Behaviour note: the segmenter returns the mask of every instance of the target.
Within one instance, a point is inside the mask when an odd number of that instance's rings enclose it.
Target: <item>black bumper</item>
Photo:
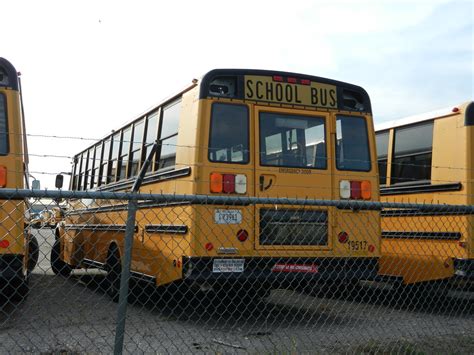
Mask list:
[[[372,280],[376,279],[378,268],[378,258],[273,258],[257,257],[251,258],[245,257],[225,258],[183,257],[183,277],[184,281],[205,282],[255,282],[270,283],[277,286],[308,281],[339,281]],[[242,272],[213,272],[213,264],[215,259],[244,259],[244,267]]]

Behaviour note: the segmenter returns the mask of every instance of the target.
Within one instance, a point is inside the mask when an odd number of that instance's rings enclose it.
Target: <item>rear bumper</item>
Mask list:
[[[277,287],[303,281],[340,281],[363,280],[372,280],[376,278],[378,270],[378,258],[266,258],[262,257],[248,258],[225,258],[185,257],[183,261],[183,280],[194,282],[254,282],[269,283]],[[214,259],[244,259],[243,272],[213,272]]]
[[[474,259],[455,259],[453,260],[454,270],[454,276],[456,279],[460,279],[465,280],[474,281]]]

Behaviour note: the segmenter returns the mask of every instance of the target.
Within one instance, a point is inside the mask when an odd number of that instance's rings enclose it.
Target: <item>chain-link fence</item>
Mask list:
[[[472,286],[473,206],[430,205],[285,199],[241,198],[218,196],[153,195],[95,192],[4,190],[0,192],[2,298],[0,320],[0,352],[19,353],[160,353],[336,353],[438,352],[472,353],[474,349],[474,327]]]

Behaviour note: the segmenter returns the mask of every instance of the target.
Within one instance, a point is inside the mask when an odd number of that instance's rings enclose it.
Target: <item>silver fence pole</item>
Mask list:
[[[124,262],[122,268],[120,287],[118,312],[117,313],[117,322],[115,338],[114,353],[116,355],[121,355],[123,351],[124,336],[125,330],[126,313],[128,302],[128,296],[130,275],[131,261],[132,255],[133,239],[135,228],[136,213],[138,208],[138,200],[134,198],[130,198],[128,205],[128,212],[126,226],[124,258]],[[136,196],[143,181],[148,167],[152,160],[156,151],[159,151],[161,145],[156,140],[147,158],[144,162],[134,183],[131,190],[131,196]]]
[[[128,298],[130,274],[131,263],[133,242],[133,238],[135,230],[135,223],[138,204],[137,200],[130,200],[128,204],[128,212],[126,224],[124,255],[121,275],[119,299],[118,303],[117,320],[114,349],[114,354],[118,355],[122,354],[123,350],[125,327],[127,306],[128,304],[127,298]]]

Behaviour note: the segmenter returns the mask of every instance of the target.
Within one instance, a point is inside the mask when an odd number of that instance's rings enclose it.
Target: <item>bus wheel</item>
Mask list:
[[[28,261],[27,265],[28,273],[32,272],[36,266],[39,258],[39,245],[36,237],[30,234],[29,236],[28,247]]]
[[[67,277],[71,274],[72,268],[72,267],[63,261],[60,257],[60,241],[61,240],[57,239],[54,244],[51,250],[50,261],[52,269],[54,273],[54,274],[62,276]]]
[[[105,281],[106,281],[106,291],[108,295],[112,298],[113,302],[118,302],[119,298],[120,291],[121,271],[121,265],[120,256],[117,248],[112,246],[107,257],[106,268],[107,273]]]

